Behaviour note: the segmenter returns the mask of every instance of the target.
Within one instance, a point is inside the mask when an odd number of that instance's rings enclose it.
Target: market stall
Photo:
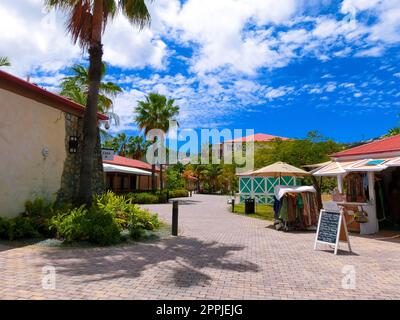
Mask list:
[[[275,197],[274,207],[275,217],[274,225],[277,230],[282,230],[286,231],[295,230],[316,230],[316,226],[318,222],[319,210],[316,195],[316,189],[312,186],[295,186],[291,187],[285,186],[276,186],[274,191]]]
[[[334,154],[331,162],[313,171],[312,174],[316,176],[329,176],[337,178],[337,189],[333,194],[333,202],[344,211],[347,224],[349,231],[357,232],[361,234],[374,234],[382,228],[400,229],[400,135],[379,140]]]

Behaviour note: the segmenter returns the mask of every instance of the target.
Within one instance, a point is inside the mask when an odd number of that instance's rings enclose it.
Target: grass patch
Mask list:
[[[263,204],[256,204],[255,207],[255,213],[253,214],[245,214],[245,209],[244,204],[235,204],[235,208],[234,212],[237,214],[246,215],[246,216],[265,220],[274,221],[274,214],[273,207],[269,205]],[[230,212],[231,210],[231,205],[229,208]]]

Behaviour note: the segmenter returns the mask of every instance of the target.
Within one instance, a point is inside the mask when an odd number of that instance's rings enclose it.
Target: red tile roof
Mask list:
[[[51,106],[61,110],[65,112],[68,112],[76,115],[82,117],[84,112],[85,107],[57,94],[53,93],[38,86],[22,79],[0,70],[0,88],[12,91],[14,87],[20,89],[26,93],[28,97],[36,100],[39,96],[43,102],[52,102]],[[108,120],[108,118],[105,114],[98,113],[98,118],[101,120]]]
[[[113,160],[104,160],[103,163],[118,165],[127,167],[140,168],[138,169],[150,170],[152,169],[152,165],[148,163],[138,160],[115,155]],[[158,171],[157,167],[156,170]]]
[[[333,157],[337,157],[354,156],[368,154],[372,154],[389,152],[400,151],[400,135],[394,136],[378,140],[368,143],[352,148],[330,155]]]
[[[232,140],[228,140],[223,143],[241,142],[245,142],[248,139],[254,138],[254,142],[266,142],[271,141],[275,139],[288,140],[292,140],[289,138],[271,135],[270,134],[256,133],[258,134],[251,135],[244,137],[237,138]]]

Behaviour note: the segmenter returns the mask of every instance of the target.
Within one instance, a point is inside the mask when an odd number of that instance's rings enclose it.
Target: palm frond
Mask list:
[[[0,57],[0,67],[5,66],[11,66],[11,64],[8,58],[6,57]]]
[[[150,25],[151,19],[148,9],[144,0],[119,0],[119,7],[122,12],[128,19],[132,24],[137,25],[141,29],[146,26]]]

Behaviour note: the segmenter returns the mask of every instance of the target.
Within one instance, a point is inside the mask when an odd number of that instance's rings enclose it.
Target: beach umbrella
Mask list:
[[[301,177],[308,176],[311,174],[310,173],[306,171],[291,165],[284,162],[277,162],[275,163],[267,166],[260,169],[254,171],[250,174],[251,176],[270,177],[292,176],[297,177]]]

